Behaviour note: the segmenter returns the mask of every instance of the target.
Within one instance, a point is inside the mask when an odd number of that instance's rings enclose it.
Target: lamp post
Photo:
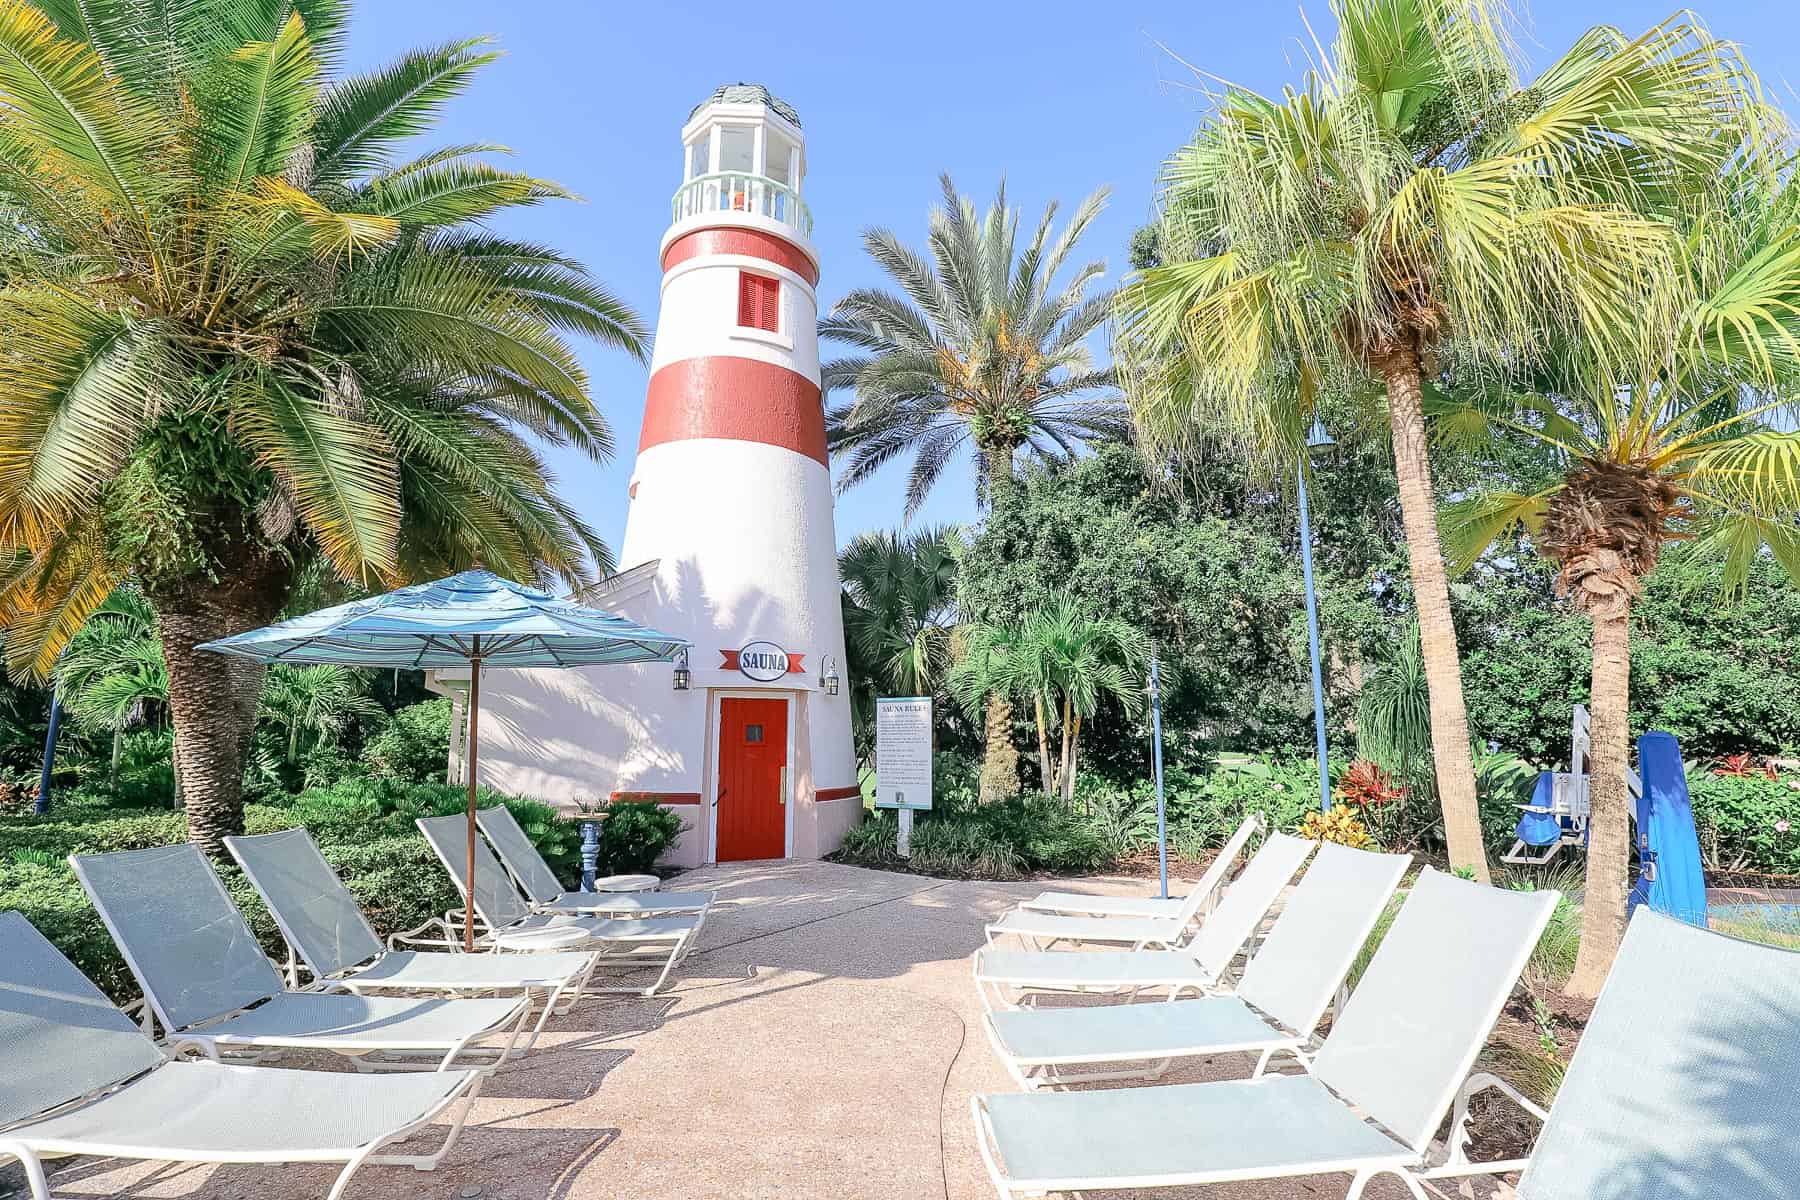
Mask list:
[[[1311,679],[1314,707],[1316,748],[1320,785],[1320,808],[1323,813],[1331,808],[1319,625],[1313,560],[1311,527],[1306,479],[1307,462],[1297,465],[1297,490],[1301,550],[1311,665]],[[1308,453],[1335,444],[1316,417],[1306,441]]]
[[[1167,829],[1162,756],[1162,733],[1159,677],[1157,653],[1153,650],[1150,658],[1149,694],[1152,723],[1153,749],[1153,765],[1156,796],[1160,898],[1168,899]]]

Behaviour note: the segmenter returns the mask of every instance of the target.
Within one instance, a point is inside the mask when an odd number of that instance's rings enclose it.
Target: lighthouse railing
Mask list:
[[[697,176],[685,183],[674,195],[672,206],[675,223],[704,213],[731,211],[758,214],[794,227],[805,235],[811,236],[813,222],[810,211],[793,189],[770,178],[754,174],[721,172]]]

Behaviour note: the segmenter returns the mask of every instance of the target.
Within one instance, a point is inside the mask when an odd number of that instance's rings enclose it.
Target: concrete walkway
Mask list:
[[[488,1082],[462,1143],[443,1167],[428,1175],[372,1166],[359,1174],[349,1196],[362,1200],[391,1197],[606,1200],[755,1200],[973,1200],[992,1196],[974,1147],[967,1103],[974,1092],[1013,1089],[983,1038],[967,957],[983,940],[983,922],[1044,885],[952,882],[820,863],[769,862],[705,869],[681,877],[681,886],[715,888],[721,901],[672,992],[652,999],[610,998],[589,1002],[551,1027],[551,1049]],[[322,1197],[334,1172],[328,1168],[129,1167],[107,1160],[65,1165],[51,1180],[59,1196]],[[1343,1182],[1318,1178],[1301,1184],[1241,1185],[1204,1192],[1221,1200],[1342,1196]],[[1098,879],[1074,886],[1093,891],[1144,891],[1142,880]],[[1247,1067],[1230,1056],[1189,1076],[1242,1074]],[[1405,1194],[1371,1188],[1370,1200]]]

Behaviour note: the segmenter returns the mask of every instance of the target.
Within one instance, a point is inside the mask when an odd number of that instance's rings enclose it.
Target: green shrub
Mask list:
[[[305,825],[382,936],[415,927],[459,904],[449,876],[413,824],[414,817],[463,812],[467,793],[458,787],[350,777],[329,788],[314,788],[279,803],[246,806],[246,831],[256,834]],[[109,852],[176,843],[187,836],[184,813],[110,804],[110,794],[73,791],[59,796],[52,814],[0,816],[0,911],[17,908],[110,995],[123,1003],[137,990],[115,947],[66,862],[70,853]],[[555,870],[572,882],[577,854],[577,830],[548,806],[483,789],[478,800],[484,805],[506,803]],[[214,864],[238,906],[270,955],[280,959],[286,951],[258,896],[232,864]]]
[[[912,839],[910,866],[920,873],[939,877],[1008,880],[1022,877],[1027,871],[1026,859],[1018,849],[978,821],[952,820],[925,821],[916,825]]]
[[[371,773],[378,776],[410,782],[441,783],[446,778],[452,713],[450,700],[444,696],[398,709],[383,730],[370,740],[363,753],[363,761]]]
[[[1748,871],[1788,875],[1800,874],[1800,776],[1770,779],[1762,775],[1720,776],[1704,768],[1689,773],[1689,787],[1704,861],[1709,868],[1725,871]]]
[[[606,817],[599,829],[598,871],[601,875],[649,872],[664,853],[678,842],[681,826],[679,815],[669,809],[652,802],[614,801],[605,807]],[[578,843],[574,850],[578,862],[579,850]]]

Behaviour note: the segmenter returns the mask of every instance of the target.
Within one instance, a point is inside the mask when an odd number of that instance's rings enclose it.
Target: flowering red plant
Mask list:
[[[1395,782],[1372,760],[1358,759],[1349,764],[1340,775],[1335,788],[1336,797],[1341,803],[1363,807],[1378,807],[1398,800],[1406,796],[1406,788]]]
[[[1725,777],[1750,777],[1761,776],[1770,780],[1777,779],[1777,773],[1773,766],[1766,764],[1760,768],[1753,766],[1750,753],[1741,753],[1723,757],[1713,771],[1716,776]]]

